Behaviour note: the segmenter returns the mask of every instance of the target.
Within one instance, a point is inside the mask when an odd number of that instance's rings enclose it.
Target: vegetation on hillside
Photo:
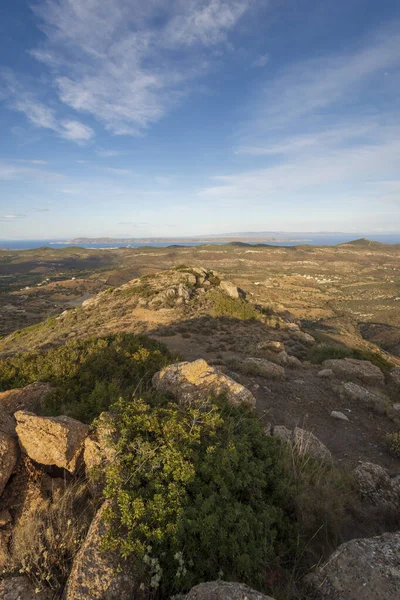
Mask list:
[[[143,336],[137,336],[130,334],[121,334],[80,340],[72,340],[61,346],[45,351],[30,352],[0,359],[0,389],[4,390],[24,386],[37,381],[50,382],[54,388],[44,399],[43,414],[55,415],[62,414],[71,416],[85,422],[90,422],[113,403],[117,401],[120,396],[128,398],[135,392],[146,392],[149,388],[152,376],[159,370],[172,361],[172,357],[164,345]]]

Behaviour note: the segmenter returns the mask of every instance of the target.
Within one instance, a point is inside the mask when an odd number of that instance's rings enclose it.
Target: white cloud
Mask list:
[[[62,121],[61,124],[60,135],[66,139],[77,141],[87,141],[91,139],[94,135],[94,131],[89,127],[77,121]]]
[[[256,68],[261,68],[265,66],[269,62],[269,58],[270,58],[268,54],[264,54],[266,55],[261,55],[254,60],[252,64],[253,67]]]
[[[64,176],[58,173],[40,168],[42,166],[33,164],[30,166],[23,166],[10,161],[0,161],[0,181],[10,181],[26,179],[38,179],[52,181],[62,179]]]
[[[188,85],[193,79],[207,70],[212,50],[218,44],[224,43],[228,34],[247,10],[252,0],[173,0],[169,2],[154,0],[145,3],[140,0],[86,0],[42,0],[34,9],[40,20],[47,40],[43,46],[34,50],[31,55],[49,66],[61,101],[78,112],[91,114],[113,133],[139,135],[146,127],[162,118],[188,91]],[[178,60],[176,50],[182,51]]]
[[[0,221],[5,222],[13,222],[18,221],[25,218],[27,216],[24,214],[7,214],[5,215],[0,215]]]

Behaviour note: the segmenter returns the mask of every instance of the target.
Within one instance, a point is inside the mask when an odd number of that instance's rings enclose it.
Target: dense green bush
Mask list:
[[[262,320],[262,313],[256,309],[253,305],[240,298],[237,299],[228,297],[220,293],[216,292],[212,295],[212,311],[215,316],[224,316],[244,320]]]
[[[163,345],[146,337],[129,334],[120,334],[99,338],[92,338],[81,340],[72,340],[61,346],[45,351],[29,352],[0,360],[0,390],[24,386],[35,381],[49,381],[54,387],[53,391],[47,395],[43,409],[44,414],[64,414],[89,422],[101,412],[105,410],[121,396],[130,397],[134,391],[145,392],[149,387],[154,373],[172,361],[172,357]]]
[[[123,557],[134,560],[141,577],[150,587],[159,588],[162,598],[186,590],[198,582],[219,578],[242,581],[264,590],[271,572],[280,571],[291,561],[297,541],[296,522],[290,500],[289,478],[285,473],[281,445],[274,437],[266,436],[258,420],[246,409],[235,409],[225,403],[196,403],[186,409],[165,401],[153,406],[136,397],[130,401],[121,400],[114,408],[117,429],[120,435],[117,447],[119,459],[107,468],[105,496],[114,500],[108,516],[112,526],[104,547],[118,549]]]
[[[319,364],[328,359],[335,359],[352,358],[362,360],[367,360],[384,371],[388,370],[393,367],[385,358],[378,353],[363,349],[344,347],[346,346],[333,345],[323,343],[314,347],[311,352],[311,358],[312,362]]]

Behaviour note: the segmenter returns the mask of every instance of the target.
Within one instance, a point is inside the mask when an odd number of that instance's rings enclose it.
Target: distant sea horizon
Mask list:
[[[293,246],[306,244],[317,246],[331,246],[356,240],[364,237],[372,241],[387,244],[400,244],[400,234],[377,234],[355,233],[351,234],[337,233],[333,234],[319,233],[300,234],[296,233],[286,240],[283,235],[278,234],[276,239],[263,239],[255,234],[253,239],[247,236],[240,237],[228,234],[213,238],[208,236],[204,239],[182,238],[169,239],[161,238],[159,242],[154,238],[148,241],[144,240],[131,241],[113,239],[109,243],[103,242],[91,242],[79,243],[69,240],[56,239],[34,240],[0,240],[0,248],[10,250],[26,250],[44,247],[57,248],[75,247],[89,249],[114,249],[126,247],[130,248],[151,247],[186,246],[197,246],[207,244],[219,245],[241,241],[251,244],[263,244],[275,246]]]

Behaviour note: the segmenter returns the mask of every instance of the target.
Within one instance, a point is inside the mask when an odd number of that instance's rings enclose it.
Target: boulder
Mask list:
[[[332,369],[335,375],[344,381],[349,381],[373,386],[376,385],[383,385],[385,381],[382,371],[375,365],[368,361],[349,358],[345,358],[343,359],[328,359],[323,362],[323,367],[327,369]]]
[[[392,508],[396,509],[400,503],[400,492],[399,477],[391,478],[386,470],[382,467],[376,464],[367,462],[361,462],[354,471],[355,478],[357,482],[359,494],[363,501],[381,509]]]
[[[335,419],[337,420],[346,421],[348,422],[349,420],[347,416],[343,413],[339,411],[333,411],[330,413],[330,417]]]
[[[115,552],[110,549],[103,553],[100,548],[102,539],[108,530],[108,526],[104,519],[104,514],[109,506],[108,500],[101,507],[95,516],[90,527],[86,538],[81,548],[75,558],[72,567],[64,592],[64,600],[128,600],[139,598],[139,591],[132,573],[129,568]]]
[[[307,333],[300,330],[293,330],[295,331],[291,331],[291,337],[296,340],[307,346],[312,346],[315,342],[315,338],[311,335]]]
[[[51,389],[50,384],[37,382],[22,388],[14,389],[3,392],[0,393],[0,407],[4,409],[7,413],[13,414],[20,410],[24,410],[32,412],[37,412],[41,405],[43,398]]]
[[[16,466],[18,458],[18,444],[14,438],[6,434],[0,432],[0,496],[1,496],[8,481]]]
[[[371,408],[375,411],[382,414],[385,412],[385,401],[380,397],[359,385],[352,382],[347,382],[342,384],[340,392],[342,397],[357,402],[364,404],[367,408]]]
[[[285,377],[285,371],[283,367],[277,364],[266,359],[249,357],[242,363],[246,369],[255,374],[268,378],[281,378]]]
[[[50,590],[44,590],[37,592],[35,587],[26,576],[17,576],[4,579],[0,583],[0,596],[1,600],[51,600],[52,596]]]
[[[225,280],[224,280],[220,282],[220,288],[230,297],[234,299],[239,299],[239,298],[244,296],[244,295],[243,291],[239,289],[236,285],[229,281]]]
[[[26,454],[33,460],[42,465],[55,465],[72,473],[78,468],[83,453],[84,441],[88,432],[88,426],[76,420],[66,416],[54,417],[40,417],[25,411],[19,411],[15,413],[17,423],[16,429],[21,449]]]
[[[313,434],[309,431],[296,427],[295,427],[293,431],[283,426],[275,426],[272,431],[272,435],[279,438],[283,442],[287,442],[291,444],[295,452],[301,456],[306,454],[311,456],[312,458],[332,462],[332,457],[331,453],[325,445]]]
[[[269,351],[278,353],[282,352],[285,348],[283,343],[279,341],[275,340],[266,340],[259,342],[257,345],[257,349],[262,350],[269,350]]]
[[[274,600],[269,596],[267,596],[243,584],[234,582],[216,581],[211,582],[202,583],[192,588],[184,598],[183,600]]]
[[[330,378],[334,376],[334,373],[332,369],[322,369],[322,370],[318,372],[318,376],[322,378]]]
[[[317,573],[311,579],[312,585],[316,593],[315,597],[322,600],[398,600],[400,587],[400,532],[396,532],[365,539],[356,539],[342,544],[331,556],[325,565],[318,569]]]
[[[389,376],[391,383],[395,385],[396,387],[400,388],[400,368],[395,368],[390,371]]]
[[[195,399],[206,399],[211,395],[225,394],[229,403],[235,406],[246,404],[254,407],[256,403],[255,396],[246,388],[208,364],[205,360],[201,359],[192,362],[184,362],[176,363],[165,368],[155,374],[152,381],[155,388],[160,391],[171,393],[181,402],[185,404],[190,402]]]

